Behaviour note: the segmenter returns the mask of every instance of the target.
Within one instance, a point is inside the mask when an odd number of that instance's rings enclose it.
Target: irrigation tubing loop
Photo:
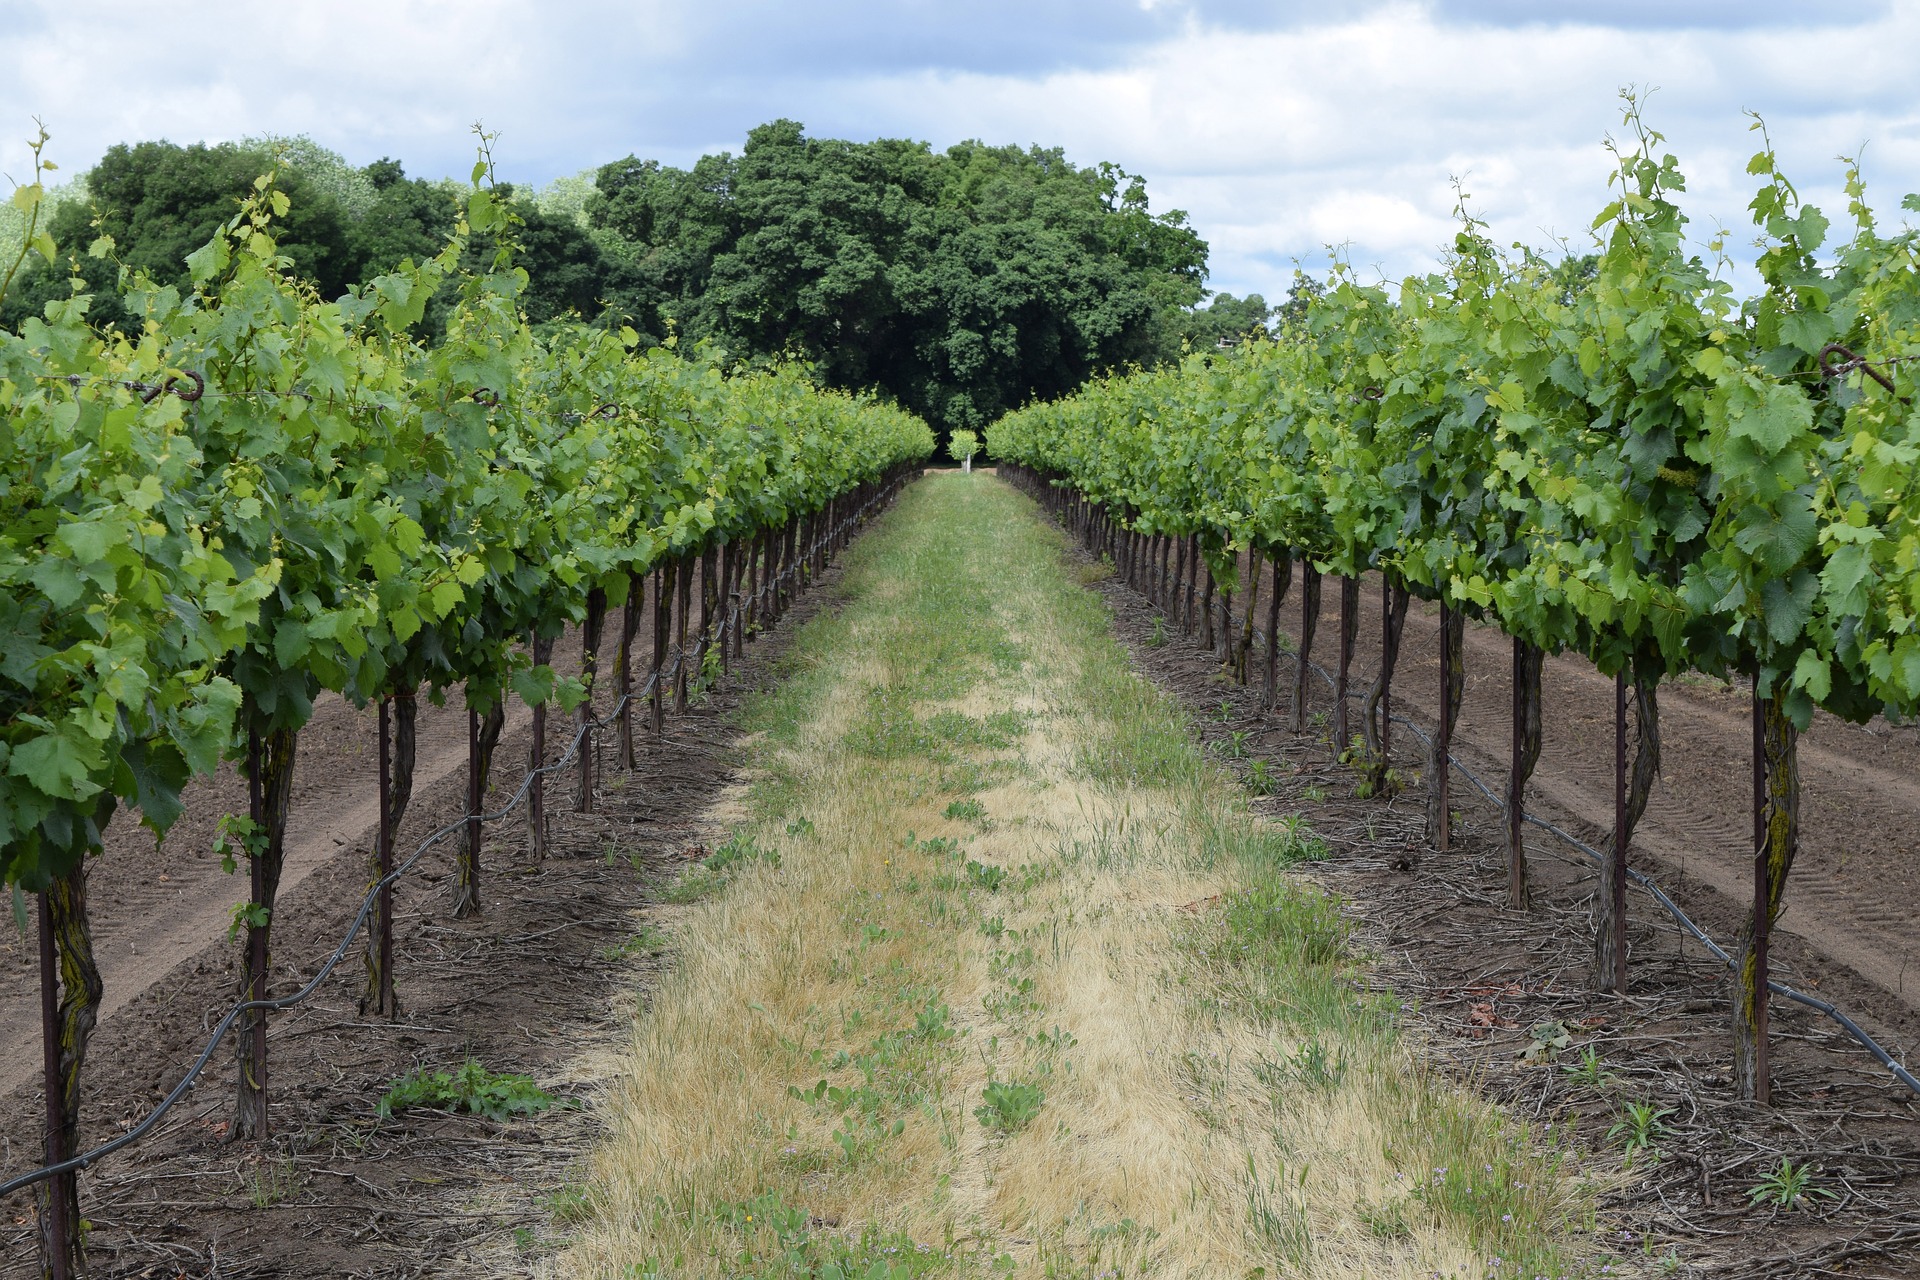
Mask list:
[[[1827,1016],[1911,1091],[1920,1097],[1920,1081],[1845,1012],[1830,1002],[1770,979],[1767,984],[1770,991]],[[1626,878],[1646,892],[1728,969],[1736,968],[1736,960],[1680,908],[1653,879],[1637,869],[1627,867]],[[1604,865],[1604,854],[1558,826],[1525,811],[1522,820],[1545,831],[1591,859]],[[1448,751],[1449,766],[1458,770],[1504,815],[1508,806],[1459,757]],[[1433,738],[1411,719],[1393,714],[1389,719],[1408,728],[1430,749]],[[1332,687],[1338,687],[1334,678],[1318,664],[1310,661],[1306,665]],[[1167,610],[1144,593],[1134,592],[1164,618],[1170,616]],[[1264,644],[1268,636],[1265,629],[1256,625],[1251,639]],[[1348,700],[1365,700],[1365,690],[1349,689]],[[1288,655],[1298,662],[1298,653]]]
[[[345,958],[380,894],[409,872],[427,852],[477,818],[484,823],[498,822],[519,807],[536,779],[571,766],[592,733],[611,727],[628,707],[645,700],[658,685],[675,680],[688,659],[685,649],[677,646],[671,662],[649,676],[640,688],[623,694],[606,716],[584,720],[558,760],[529,770],[505,805],[496,811],[462,815],[430,833],[412,854],[369,888],[347,932],[314,976],[293,994],[273,999],[243,1000],[231,1006],[184,1077],[141,1121],[119,1136],[88,1151],[0,1182],[0,1199],[61,1174],[83,1170],[145,1137],[193,1088],[239,1017],[253,1011],[281,1012],[310,998]],[[863,519],[888,491],[883,491],[816,537],[795,561],[761,583],[750,599],[758,606],[771,591],[808,572],[810,561],[820,550]],[[738,623],[747,601],[736,598],[722,617],[709,645],[716,646]]]

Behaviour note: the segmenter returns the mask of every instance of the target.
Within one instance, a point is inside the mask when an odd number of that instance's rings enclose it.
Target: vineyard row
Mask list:
[[[657,732],[668,693],[683,711],[688,689],[786,598],[863,512],[934,448],[920,419],[870,398],[820,389],[800,367],[734,367],[722,351],[642,350],[634,333],[526,322],[512,208],[494,194],[485,158],[446,250],[329,301],[299,280],[274,238],[289,202],[266,174],[237,215],[190,260],[190,293],[124,271],[125,302],[144,321],[137,333],[92,328],[84,291],[0,337],[0,628],[0,882],[36,895],[58,982],[47,988],[49,1163],[75,1150],[81,1069],[101,994],[86,908],[84,862],[121,806],[160,834],[181,814],[183,788],[229,754],[243,761],[249,811],[224,819],[216,851],[249,871],[250,895],[235,916],[247,939],[235,1138],[266,1134],[265,1026],[268,962],[299,734],[323,691],[381,707],[380,881],[393,871],[392,836],[411,798],[417,698],[462,689],[481,789],[512,696],[532,705],[540,742],[550,705],[586,721],[608,611],[623,608],[615,664],[620,760],[632,761],[635,674],[630,661],[648,579],[654,584],[654,664],[644,695]],[[372,897],[365,1013],[393,1017],[390,893]],[[81,1224],[71,1177],[42,1206],[52,1274],[61,1274]],[[730,634],[687,647],[687,616],[695,595],[707,626],[738,598],[749,617]],[[480,910],[477,821],[459,857],[454,914]],[[581,679],[559,679],[548,664],[556,638],[574,625],[588,638]],[[433,300],[445,309],[444,338],[419,337]],[[537,784],[528,799],[538,857],[545,797]],[[581,802],[592,795],[591,756],[582,758]],[[687,658],[663,670],[669,647]]]
[[[1181,365],[1108,377],[1063,400],[1026,407],[987,428],[989,452],[1069,488],[1070,519],[1130,568],[1202,590],[1208,629],[1215,588],[1232,591],[1241,553],[1272,561],[1283,585],[1297,562],[1309,617],[1317,617],[1321,574],[1384,577],[1383,674],[1365,699],[1360,743],[1349,738],[1345,687],[1336,696],[1336,743],[1366,760],[1369,790],[1386,785],[1390,680],[1411,595],[1443,607],[1441,743],[1452,733],[1462,689],[1461,629],[1468,615],[1491,621],[1513,638],[1515,740],[1510,783],[1508,901],[1524,909],[1530,900],[1518,798],[1539,757],[1540,667],[1546,653],[1579,652],[1616,681],[1619,790],[1596,959],[1600,985],[1624,990],[1624,850],[1658,773],[1658,683],[1684,671],[1753,682],[1755,907],[1739,944],[1733,1073],[1739,1097],[1767,1099],[1766,956],[1799,842],[1797,739],[1818,707],[1850,720],[1920,713],[1920,368],[1920,231],[1880,232],[1849,169],[1854,234],[1823,261],[1828,219],[1801,201],[1767,149],[1752,158],[1762,293],[1739,301],[1717,267],[1690,253],[1676,196],[1685,179],[1628,100],[1629,144],[1616,147],[1615,198],[1593,222],[1603,245],[1587,274],[1529,251],[1502,252],[1465,210],[1444,271],[1387,287],[1363,284],[1343,263],[1275,339],[1190,356]],[[1343,649],[1357,618],[1349,585],[1339,615]],[[1430,816],[1431,835],[1445,846],[1445,806]],[[1254,624],[1251,607],[1242,623],[1240,664]]]

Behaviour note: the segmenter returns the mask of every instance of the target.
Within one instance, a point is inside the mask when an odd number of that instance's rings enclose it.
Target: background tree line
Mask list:
[[[830,386],[879,388],[941,428],[979,427],[1029,399],[1064,394],[1101,370],[1154,363],[1264,330],[1272,316],[1262,298],[1218,295],[1204,308],[1207,247],[1179,211],[1150,213],[1144,180],[1107,163],[1078,167],[1058,149],[963,143],[940,152],[921,142],[887,139],[864,143],[811,138],[792,120],[754,128],[741,152],[703,156],[686,170],[631,156],[541,190],[516,193],[530,316],[538,324],[573,315],[595,324],[629,324],[651,340],[712,341],[740,359],[802,356]],[[292,207],[282,226],[282,250],[326,298],[399,265],[438,252],[454,224],[458,187],[411,176],[391,158],[358,168],[308,139],[259,138],[215,145],[150,142],[117,145],[59,197],[50,228],[64,259],[51,266],[32,258],[0,308],[0,323],[15,329],[80,276],[94,296],[95,321],[135,329],[115,286],[122,266],[186,287],[185,257],[231,216],[255,176],[278,160]],[[106,235],[113,250],[97,258],[86,250]]]

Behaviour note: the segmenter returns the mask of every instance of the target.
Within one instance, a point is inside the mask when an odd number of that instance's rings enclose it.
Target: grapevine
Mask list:
[[[42,896],[43,936],[59,941],[62,984],[58,1072],[65,1119],[49,1137],[49,1162],[73,1153],[79,1076],[100,993],[85,913],[83,863],[123,804],[159,833],[179,815],[185,783],[235,754],[249,781],[249,814],[227,822],[229,855],[247,863],[245,997],[263,1001],[298,737],[323,690],[396,714],[399,752],[384,792],[376,880],[389,884],[393,835],[411,790],[411,715],[417,699],[463,686],[474,721],[475,806],[509,697],[584,708],[604,610],[636,596],[646,575],[677,564],[683,585],[696,558],[711,579],[716,549],[807,526],[817,552],[837,504],[932,453],[933,433],[920,419],[865,397],[821,390],[794,366],[732,372],[719,352],[640,351],[636,335],[561,323],[535,333],[518,302],[528,277],[514,262],[514,214],[494,192],[484,146],[455,236],[442,252],[327,301],[297,278],[274,238],[290,202],[266,173],[236,215],[190,261],[188,293],[129,273],[124,297],[140,331],[93,330],[81,290],[0,338],[1,610],[8,638],[0,676],[0,882]],[[255,1010],[242,1026],[234,1136],[266,1133],[266,1014]],[[367,1008],[390,1015],[396,1009],[384,888],[369,932]],[[590,649],[584,682],[559,682],[545,662],[554,636],[583,622]],[[58,1182],[47,1230],[73,1247],[81,1220],[71,1175]],[[458,912],[479,910],[477,821],[460,856]],[[416,335],[430,299],[453,294],[445,340],[429,345]],[[462,270],[469,243],[484,235],[497,249],[481,270]],[[104,236],[88,252],[113,255]]]
[[[989,451],[1078,493],[1116,527],[1116,546],[1161,533],[1189,537],[1223,591],[1238,585],[1240,552],[1283,560],[1347,578],[1375,569],[1390,590],[1382,673],[1366,703],[1371,786],[1385,782],[1386,693],[1403,590],[1500,625],[1515,641],[1516,737],[1512,815],[1537,752],[1539,654],[1577,652],[1632,689],[1640,740],[1629,774],[1605,878],[1597,971],[1603,986],[1621,988],[1625,851],[1659,765],[1657,682],[1684,671],[1752,680],[1761,782],[1756,820],[1759,896],[1745,940],[1736,1012],[1735,1086],[1746,1096],[1765,1098],[1765,934],[1778,914],[1797,839],[1795,741],[1817,707],[1849,720],[1920,711],[1920,577],[1916,577],[1914,362],[1920,299],[1913,232],[1885,238],[1875,229],[1856,170],[1848,172],[1856,233],[1831,262],[1818,258],[1829,226],[1781,174],[1769,144],[1752,158],[1762,292],[1744,301],[1686,243],[1680,167],[1628,97],[1611,201],[1593,222],[1599,249],[1593,280],[1575,288],[1539,254],[1498,250],[1466,208],[1443,270],[1387,288],[1362,284],[1337,261],[1328,288],[1275,338],[1094,384],[1075,397],[1014,412],[987,429]],[[1508,896],[1523,906],[1528,892],[1515,819]]]

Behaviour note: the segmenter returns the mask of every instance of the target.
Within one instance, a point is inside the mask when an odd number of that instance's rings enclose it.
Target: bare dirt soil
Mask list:
[[[566,1099],[566,1063],[624,1033],[646,972],[666,962],[636,915],[711,837],[702,816],[734,775],[732,712],[746,693],[770,680],[786,635],[812,611],[832,604],[838,571],[831,569],[721,685],[653,741],[640,711],[636,771],[615,769],[612,732],[604,736],[596,812],[574,813],[575,774],[549,777],[550,856],[532,863],[520,812],[487,827],[482,917],[458,922],[448,916],[454,844],[444,842],[396,892],[396,980],[402,1016],[389,1024],[357,1014],[364,974],[357,949],[308,1004],[273,1017],[270,1042],[271,1140],[227,1143],[236,1068],[226,1045],[200,1084],[148,1139],[81,1176],[93,1274],[98,1277],[524,1276],[566,1225],[569,1187],[594,1136],[590,1114],[575,1107],[512,1123],[412,1110],[381,1121],[375,1107],[392,1080],[415,1067],[456,1068],[470,1055],[495,1072],[529,1073]],[[227,922],[245,882],[222,873],[209,847],[220,815],[244,804],[243,783],[229,771],[193,789],[187,812],[161,849],[132,824],[117,823],[88,881],[107,998],[85,1072],[82,1139],[90,1146],[123,1131],[182,1077],[240,983],[241,943],[226,942]],[[272,991],[281,995],[307,980],[343,934],[368,885],[374,811],[373,715],[335,700],[321,708],[300,742],[290,860],[275,931]],[[1,958],[0,1053],[9,1105],[0,1120],[0,1167],[10,1173],[35,1164],[40,1151],[36,939],[9,931]],[[443,710],[422,704],[415,794],[397,845],[402,854],[465,809],[466,717],[456,689]],[[0,1204],[0,1278],[35,1276],[32,1200],[25,1193]],[[518,707],[501,739],[486,806],[496,809],[525,775],[532,739],[529,712]],[[549,725],[547,759],[558,759],[574,727],[558,714]],[[578,671],[577,635],[555,649],[555,669]],[[594,701],[604,715],[615,701],[605,680]],[[609,655],[619,635],[616,610],[603,643]],[[651,651],[647,626],[635,660]]]
[[[1279,784],[1261,808],[1305,817],[1332,855],[1315,873],[1347,898],[1382,982],[1392,985],[1463,1077],[1534,1118],[1572,1128],[1602,1166],[1621,1167],[1612,1127],[1636,1101],[1665,1111],[1659,1157],[1602,1202],[1617,1231],[1617,1251],[1678,1274],[1783,1277],[1920,1275],[1920,1102],[1823,1016],[1776,998],[1773,1003],[1775,1108],[1736,1103],[1731,1096],[1730,986],[1724,969],[1642,892],[1629,894],[1631,987],[1623,999],[1591,992],[1595,864],[1541,831],[1528,834],[1536,904],[1530,914],[1505,909],[1503,814],[1456,775],[1454,851],[1432,854],[1423,838],[1423,746],[1396,725],[1393,764],[1406,787],[1388,800],[1355,799],[1356,773],[1333,758],[1328,683],[1309,679],[1309,732],[1287,731],[1294,659],[1281,656],[1279,708],[1263,715],[1258,677],[1243,689],[1141,597],[1110,581],[1107,595],[1138,667],[1189,706],[1199,731],[1223,758],[1266,759]],[[1802,843],[1775,952],[1775,977],[1837,1002],[1901,1059],[1920,1034],[1920,941],[1911,925],[1920,865],[1914,853],[1920,806],[1920,732],[1882,722],[1854,727],[1822,717],[1801,743]],[[1750,726],[1745,692],[1691,679],[1661,689],[1664,770],[1631,856],[1730,950],[1749,907]],[[1612,816],[1613,683],[1575,657],[1545,666],[1545,748],[1528,797],[1532,809],[1595,843]],[[1510,718],[1510,641],[1489,627],[1468,627],[1467,690],[1453,752],[1499,794],[1504,788]],[[1414,602],[1392,691],[1395,710],[1431,729],[1438,716],[1438,610]],[[1817,1166],[1819,1193],[1789,1212],[1750,1204],[1749,1192],[1784,1156]],[[1353,680],[1362,691],[1378,671],[1380,584],[1366,580]],[[1551,1020],[1571,1032],[1572,1045],[1547,1066],[1521,1061],[1537,1026]],[[1313,660],[1330,670],[1336,657],[1338,581],[1328,578]],[[1604,1077],[1582,1083],[1567,1070],[1589,1046],[1600,1055]],[[1282,633],[1299,636],[1297,589],[1282,608]]]

